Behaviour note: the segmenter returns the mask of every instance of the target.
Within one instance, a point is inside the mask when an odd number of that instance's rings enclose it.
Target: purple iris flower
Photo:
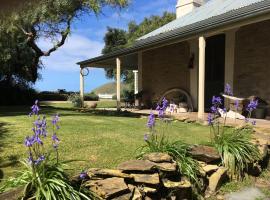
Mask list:
[[[39,165],[41,162],[45,160],[45,156],[44,155],[40,155],[42,156],[39,156],[37,160],[33,163],[35,163],[35,165]]]
[[[215,106],[211,106],[211,108],[210,108],[212,113],[217,113],[218,111],[217,107],[214,105]]]
[[[164,111],[168,106],[168,100],[164,97],[162,101],[162,107]]]
[[[55,132],[52,136],[52,140],[55,142],[59,142],[60,141]]]
[[[25,139],[25,143],[24,141],[25,146],[30,147],[33,145],[33,141],[32,137],[27,136]]]
[[[43,145],[43,143],[41,139],[39,138],[41,137],[36,136],[36,142],[41,145]]]
[[[251,112],[257,108],[258,104],[258,100],[250,100],[250,101],[246,109],[248,112]]]
[[[233,94],[231,90],[231,86],[227,83],[225,86],[224,93],[227,95],[232,96]]]
[[[58,114],[57,114],[53,117],[52,122],[53,123],[51,124],[56,125],[60,119]]]
[[[155,117],[153,112],[151,112],[148,119],[147,125],[149,128],[153,128],[155,125]]]
[[[38,100],[36,100],[34,104],[31,108],[31,112],[30,112],[29,116],[35,115],[39,115],[38,114],[40,110],[39,106],[38,105]]]
[[[160,106],[159,103],[156,108],[156,109],[158,112],[158,116],[159,118],[163,118],[167,107],[168,107],[168,100],[167,102],[166,98],[163,98]]]
[[[214,105],[218,104],[216,105],[221,105],[222,103],[222,99],[219,97],[217,97],[213,96],[212,99],[212,104]]]
[[[81,172],[79,176],[81,180],[84,180],[88,178],[89,177],[87,173],[83,171],[84,172]]]

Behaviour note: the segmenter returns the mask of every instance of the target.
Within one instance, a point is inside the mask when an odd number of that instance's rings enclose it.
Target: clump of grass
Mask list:
[[[215,141],[215,145],[221,156],[223,165],[228,168],[229,174],[232,180],[233,176],[237,177],[235,178],[240,178],[244,176],[244,171],[248,169],[249,165],[254,163],[258,160],[260,159],[260,154],[258,149],[255,145],[250,142],[248,137],[240,132],[239,131],[236,131],[232,132],[226,132],[217,137]]]

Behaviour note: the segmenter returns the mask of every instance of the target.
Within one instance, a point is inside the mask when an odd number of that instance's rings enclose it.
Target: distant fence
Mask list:
[[[101,99],[113,99],[114,94],[98,94],[98,97]]]

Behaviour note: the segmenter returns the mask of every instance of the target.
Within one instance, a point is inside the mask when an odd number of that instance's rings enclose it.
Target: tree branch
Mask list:
[[[41,57],[44,56],[50,56],[51,53],[55,51],[65,43],[67,37],[70,32],[71,26],[71,22],[73,18],[74,17],[69,17],[67,21],[67,26],[65,30],[66,31],[61,32],[61,40],[53,47],[47,51],[42,51],[38,45],[37,45],[35,40],[37,36],[37,32],[34,24],[31,26],[31,30],[32,31],[28,32],[24,29],[21,26],[20,28],[27,37],[26,43],[35,51],[37,60]]]
[[[61,40],[53,47],[46,52],[44,52],[44,56],[48,56],[53,52],[55,51],[65,43],[67,37],[70,32],[71,24],[72,17],[70,17],[67,22],[67,27],[65,31],[61,33]]]

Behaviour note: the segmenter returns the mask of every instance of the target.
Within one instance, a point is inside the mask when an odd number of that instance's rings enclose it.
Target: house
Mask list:
[[[119,50],[108,54],[82,61],[78,63],[81,69],[88,67],[116,67],[117,71],[117,100],[120,101],[120,69],[126,69],[135,70],[135,81],[137,81],[138,91],[147,91],[147,99],[142,97],[142,101],[157,101],[168,92],[173,91],[179,91],[186,95],[193,106],[194,110],[198,112],[198,117],[203,118],[205,110],[209,107],[212,95],[217,95],[224,90],[224,84],[229,82],[235,95],[241,97],[247,97],[255,94],[270,103],[270,0],[211,0],[204,2],[204,0],[178,0],[176,7],[177,18],[173,21],[139,38],[133,46],[128,48]],[[83,75],[81,75],[81,95],[83,95]]]

